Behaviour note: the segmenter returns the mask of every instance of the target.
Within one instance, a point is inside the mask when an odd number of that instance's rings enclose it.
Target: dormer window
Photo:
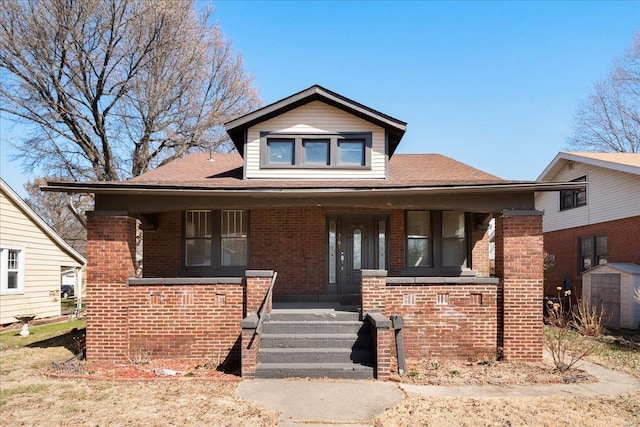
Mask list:
[[[268,153],[268,163],[271,165],[289,166],[294,165],[295,143],[295,139],[281,138],[270,138],[267,143]]]
[[[261,132],[261,168],[327,168],[350,169],[371,169],[371,159],[372,133],[309,134],[297,135]]]

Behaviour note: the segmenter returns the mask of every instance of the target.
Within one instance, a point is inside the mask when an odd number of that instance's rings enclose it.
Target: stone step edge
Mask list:
[[[294,371],[298,370],[303,371],[318,371],[322,370],[331,371],[331,370],[338,371],[371,371],[375,368],[358,363],[312,363],[314,364],[306,363],[267,363],[261,362],[256,365],[256,370],[261,370],[265,371],[274,370],[287,370]]]
[[[355,348],[357,349],[349,348],[330,348],[292,347],[275,347],[277,348],[269,347],[261,348],[258,353],[280,353],[284,352],[289,353],[317,353],[321,354],[326,353],[351,353],[356,352],[361,353],[365,352],[369,353],[373,353],[373,349],[363,348],[364,349]]]

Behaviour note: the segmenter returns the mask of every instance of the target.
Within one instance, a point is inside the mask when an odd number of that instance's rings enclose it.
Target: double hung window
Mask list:
[[[204,210],[191,210],[185,212],[184,241],[184,268],[194,270],[222,270],[235,267],[243,267],[247,265],[248,251],[248,219],[247,212],[242,210],[224,210],[220,211]]]
[[[586,187],[581,189],[571,190],[560,190],[560,211],[587,205],[587,198]],[[570,182],[586,182],[586,175],[581,177],[573,180]]]
[[[588,236],[579,238],[579,274],[598,265],[603,264],[607,262],[607,235],[597,235],[595,236]]]
[[[24,262],[24,249],[16,247],[6,247],[4,246],[0,248],[0,293],[5,294],[16,293],[20,293],[24,292],[24,271],[25,267]]]
[[[465,213],[460,211],[407,211],[406,218],[406,268],[433,268],[440,269],[454,268],[458,269],[467,267],[468,241],[466,229]]]

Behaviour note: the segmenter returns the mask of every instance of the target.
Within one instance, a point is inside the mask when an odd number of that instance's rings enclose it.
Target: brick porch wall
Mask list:
[[[244,292],[242,283],[230,284],[221,283],[209,284],[176,284],[164,285],[152,284],[140,285],[133,283],[128,289],[128,293],[122,296],[128,310],[128,322],[124,324],[128,328],[129,340],[129,357],[133,358],[137,355],[145,352],[154,357],[181,358],[207,358],[219,363],[226,362],[238,362],[240,357],[240,323],[243,317],[243,306]]]
[[[127,278],[135,276],[136,220],[120,213],[89,213],[87,217],[87,273],[86,296],[87,306],[86,355],[89,360],[111,360],[124,359],[128,353],[127,310],[126,296],[127,292]]]
[[[478,284],[419,284],[414,286],[388,285],[385,313],[389,316],[396,314],[402,315],[404,321],[403,338],[407,357],[417,358],[472,359],[493,359],[496,355],[496,335],[497,331],[496,310],[496,302],[497,286]],[[448,304],[439,305],[437,301],[438,295],[448,298]],[[413,298],[414,304],[404,304],[404,298]]]
[[[545,273],[544,292],[546,296],[557,296],[556,287],[561,286],[564,277],[569,277],[572,281],[574,288],[574,296],[581,297],[581,279],[578,268],[578,252],[579,238],[596,235],[607,235],[607,254],[609,263],[635,263],[640,264],[640,216],[636,216],[619,220],[600,223],[591,225],[544,233],[544,251],[555,256],[555,268]]]
[[[502,345],[505,359],[512,360],[527,360],[534,361],[542,359],[543,339],[542,299],[543,295],[543,253],[542,230],[542,212],[532,211],[504,211],[496,220],[496,275],[502,279],[502,287],[498,304],[499,321],[498,326],[502,333],[498,337],[498,345]]]
[[[393,315],[401,315],[404,321],[403,336],[407,358],[439,357],[449,359],[473,359],[492,358],[496,357],[497,313],[497,293],[498,287],[496,279],[467,279],[479,283],[467,283],[459,279],[404,277],[386,277],[386,272],[378,270],[364,270],[362,280],[362,304],[363,312],[372,312],[378,310],[387,318]],[[438,295],[448,303],[438,305]],[[395,347],[390,351],[395,359]],[[395,339],[391,339],[391,345],[395,346]]]

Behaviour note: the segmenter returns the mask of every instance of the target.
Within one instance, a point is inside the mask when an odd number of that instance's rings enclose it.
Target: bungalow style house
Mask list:
[[[61,297],[60,292],[64,274],[80,293],[86,260],[49,227],[31,208],[5,181],[0,178],[0,325],[18,322],[18,318],[34,316],[37,320],[61,315]]]
[[[557,287],[572,287],[574,296],[580,298],[584,297],[582,286],[583,274],[604,263],[640,264],[640,153],[559,152],[537,179],[541,182],[556,180],[586,183],[584,188],[563,190],[558,193],[540,193],[536,195],[536,208],[545,212],[543,224],[544,249],[550,259],[548,270],[545,275],[545,295],[557,296]],[[620,304],[620,285],[619,278],[617,284],[596,284],[596,286],[614,286],[618,291],[604,293],[601,303],[607,307]],[[614,324],[620,324],[618,319]]]
[[[407,357],[495,358],[498,353],[512,360],[539,360],[542,356],[542,283],[543,279],[542,212],[535,210],[534,192],[579,188],[585,184],[506,181],[439,154],[394,154],[406,130],[406,123],[319,86],[311,87],[225,124],[237,153],[195,153],[124,182],[48,183],[44,190],[95,193],[95,210],[88,215],[87,355],[88,359],[121,359],[145,347],[158,357],[208,357],[241,362],[242,377],[307,376],[358,376],[386,378],[396,364],[396,337],[401,331]],[[143,277],[135,277],[136,220],[143,231]],[[488,222],[496,219],[496,275],[490,276]]]

